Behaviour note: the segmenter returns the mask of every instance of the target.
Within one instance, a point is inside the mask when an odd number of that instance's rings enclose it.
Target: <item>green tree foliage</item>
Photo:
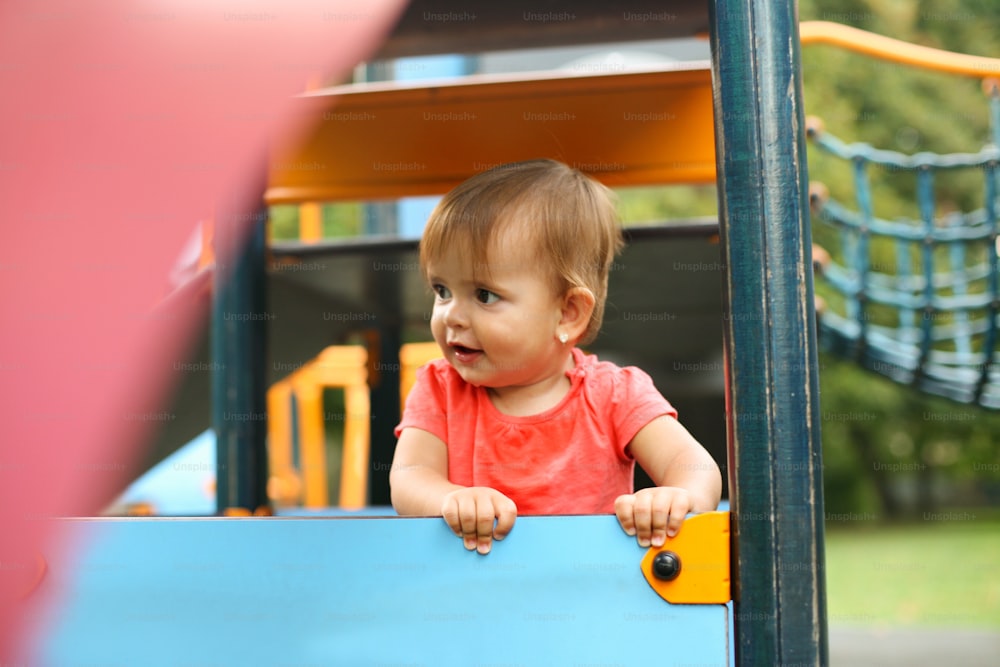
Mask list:
[[[622,188],[617,190],[619,202],[618,209],[623,222],[630,225],[640,225],[646,223],[660,224],[666,221],[682,219],[687,220],[703,217],[717,217],[717,193],[714,185],[703,186],[643,187]]]
[[[820,370],[825,488],[828,513],[835,515],[851,512],[870,512],[884,519],[919,518],[944,506],[996,505],[1000,498],[1000,451],[995,440],[1000,431],[1000,414],[926,395],[859,368],[851,362],[823,354]]]
[[[322,234],[324,238],[350,237],[360,235],[363,227],[363,209],[360,203],[330,203],[322,205]],[[269,208],[270,239],[279,241],[294,240],[299,240],[299,214],[298,207],[294,205],[274,205]]]
[[[940,73],[932,73],[823,45],[805,46],[802,57],[805,112],[822,118],[827,131],[849,142],[864,142],[880,148],[912,154],[927,151],[940,153],[976,152],[989,141],[988,107],[979,80]],[[846,5],[828,0],[806,0],[799,5],[802,20],[835,20],[839,16],[852,19],[840,22],[912,43],[941,48],[953,47],[955,33],[968,35],[956,45],[958,51],[978,55],[1000,57],[1000,42],[995,35],[979,42],[990,32],[971,24],[988,23],[995,33],[1000,5],[995,2],[991,20],[982,21],[982,10],[961,9],[962,2],[933,2],[934,9],[920,9],[933,3],[903,3],[863,0]],[[877,215],[884,217],[918,217],[915,178],[910,174],[872,173]],[[969,178],[965,171],[939,175],[937,192],[941,209],[971,210],[983,206],[983,179]],[[821,177],[833,196],[846,201],[853,200],[853,186],[850,169],[810,147],[810,173]]]
[[[895,384],[846,362],[824,354],[821,373],[826,496],[829,512],[871,511],[885,518],[918,517],[946,505],[997,504],[1000,494],[1000,414],[931,397]],[[909,154],[927,151],[939,153],[978,152],[990,139],[987,102],[978,80],[945,74],[929,73],[847,52],[831,46],[815,45],[802,48],[805,113],[822,117],[825,130],[848,142],[860,142]],[[1000,57],[1000,1],[926,0],[911,2],[881,0],[801,0],[800,19],[833,21],[921,45],[984,56]],[[915,178],[909,174],[876,171],[870,174],[876,216],[891,220],[918,218]],[[960,170],[939,177],[935,184],[937,216],[984,206],[983,174],[976,170]],[[852,167],[809,147],[810,180],[824,182],[833,197],[856,209]],[[822,225],[813,224],[814,241],[836,255],[839,251],[839,235]],[[896,260],[893,244],[874,245],[872,262],[893,273]],[[872,314],[878,323],[897,327],[896,315],[888,310]],[[838,309],[837,296],[818,281],[817,291]]]

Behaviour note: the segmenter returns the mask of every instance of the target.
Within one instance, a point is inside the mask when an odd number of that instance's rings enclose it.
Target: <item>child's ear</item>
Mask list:
[[[559,327],[559,331],[568,334],[570,341],[576,341],[583,337],[590,323],[596,300],[592,291],[584,287],[572,287],[564,296]]]

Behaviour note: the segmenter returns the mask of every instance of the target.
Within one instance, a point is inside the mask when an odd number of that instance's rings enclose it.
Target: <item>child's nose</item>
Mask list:
[[[459,299],[453,299],[446,305],[443,320],[445,325],[451,328],[463,328],[468,326],[468,319],[466,313],[465,308]]]

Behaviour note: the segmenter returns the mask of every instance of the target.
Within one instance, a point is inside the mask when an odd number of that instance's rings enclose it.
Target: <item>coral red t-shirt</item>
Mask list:
[[[418,370],[416,383],[408,397],[401,423],[395,428],[397,438],[404,428],[419,428],[440,438],[448,447],[448,475],[450,482],[465,486],[484,486],[496,489],[514,500],[520,514],[583,514],[614,513],[614,498],[633,491],[634,460],[625,450],[637,432],[657,416],[668,415],[676,418],[677,412],[656,389],[650,377],[638,368],[617,366],[573,348],[574,367],[567,372],[572,387],[558,405],[537,415],[514,416],[501,413],[492,403],[485,389],[466,383],[444,358],[435,360]]]

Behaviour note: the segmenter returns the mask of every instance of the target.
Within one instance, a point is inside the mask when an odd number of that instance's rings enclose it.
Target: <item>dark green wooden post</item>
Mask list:
[[[370,457],[369,478],[369,501],[371,505],[391,505],[391,491],[388,481],[388,474],[394,453],[396,440],[393,429],[400,419],[400,366],[399,349],[402,342],[398,322],[381,323],[377,331],[378,347],[370,352],[378,355],[370,393],[371,401]],[[381,294],[383,299],[393,290],[394,300],[398,303],[399,286],[386,281],[375,281],[386,285],[386,291]]]
[[[734,526],[736,656],[738,665],[826,665],[828,660],[825,600],[822,477],[817,364],[797,10],[795,1],[751,0],[743,3],[712,2],[710,14],[719,196],[724,259],[728,268],[725,285],[725,337],[731,498]]]
[[[369,303],[381,303],[381,312],[376,324],[376,345],[368,352],[377,360],[369,378],[371,415],[369,464],[369,504],[378,506],[391,504],[391,490],[387,479],[395,449],[396,439],[393,429],[400,419],[400,368],[399,349],[402,342],[402,328],[399,315],[402,311],[401,294],[401,274],[397,271],[372,271],[366,277],[366,297]],[[365,206],[365,235],[398,234],[398,203],[376,203]]]
[[[211,356],[215,366],[212,381],[212,421],[217,440],[217,508],[220,513],[233,507],[252,511],[268,504],[266,489],[267,475],[266,438],[267,327],[270,317],[266,301],[265,228],[266,213],[262,208],[255,216],[244,236],[232,219],[235,213],[215,222],[217,257],[231,255],[231,259],[223,259],[215,271],[212,303]],[[232,253],[226,253],[225,248],[236,248]]]

